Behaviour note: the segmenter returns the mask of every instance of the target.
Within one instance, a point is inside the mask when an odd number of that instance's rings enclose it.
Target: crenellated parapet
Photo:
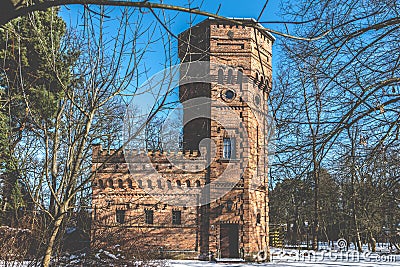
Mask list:
[[[92,149],[93,153],[93,160],[92,171],[97,173],[93,185],[94,194],[106,191],[115,194],[119,192],[132,193],[136,193],[145,190],[159,189],[163,191],[166,189],[183,188],[199,188],[204,185],[204,181],[206,169],[206,161],[204,156],[197,151],[169,152],[134,150],[127,151],[119,150],[104,150],[101,145],[95,144]]]

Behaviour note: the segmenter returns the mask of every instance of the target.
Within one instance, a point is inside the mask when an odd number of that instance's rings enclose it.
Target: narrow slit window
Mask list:
[[[126,211],[124,210],[117,210],[116,213],[116,222],[120,224],[124,224],[125,222],[125,215]]]
[[[237,79],[236,83],[241,85],[243,80],[243,71],[241,70],[239,70],[237,74]]]
[[[145,220],[146,224],[153,224],[153,216],[154,218],[153,210],[145,210]]]
[[[118,186],[121,190],[123,187],[123,183],[122,179],[119,179],[118,182]]]
[[[132,189],[133,187],[132,180],[131,179],[127,179],[128,188]]]
[[[218,72],[218,84],[223,84],[224,76],[223,70],[221,69],[219,69]]]
[[[180,225],[181,223],[181,211],[177,210],[173,210],[172,213],[172,224],[176,225]]]
[[[232,69],[229,69],[228,71],[228,75],[227,82],[228,84],[232,84],[233,82],[233,73]]]

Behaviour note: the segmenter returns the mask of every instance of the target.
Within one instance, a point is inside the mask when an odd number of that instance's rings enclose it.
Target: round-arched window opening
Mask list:
[[[226,99],[231,100],[235,97],[235,92],[232,90],[227,90],[226,89],[225,94]]]
[[[257,95],[254,97],[254,101],[257,107],[258,106],[259,106],[261,102],[261,99],[259,95]]]
[[[121,190],[123,187],[123,183],[122,179],[119,179],[118,182],[118,186]]]

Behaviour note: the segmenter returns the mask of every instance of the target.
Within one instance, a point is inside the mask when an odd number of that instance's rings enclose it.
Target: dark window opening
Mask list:
[[[228,71],[228,75],[227,82],[228,84],[232,84],[233,82],[233,73],[232,69],[229,69]]]
[[[187,180],[186,183],[186,187],[190,188],[191,186],[190,180]]]
[[[147,184],[148,188],[152,189],[153,188],[152,183],[152,181],[151,180],[147,180]]]
[[[116,213],[116,222],[120,224],[124,224],[125,222],[125,215],[126,211],[124,210],[117,210]]]
[[[138,187],[142,189],[143,189],[143,184],[142,180],[138,180],[137,183],[138,183]]]
[[[181,182],[182,181],[178,180],[177,179],[176,184],[178,187],[181,187]]]
[[[238,84],[242,84],[243,77],[243,73],[242,70],[239,70],[237,74],[237,79],[236,83]]]
[[[257,213],[256,218],[256,222],[257,224],[261,224],[261,214],[259,213]]]
[[[133,188],[132,180],[131,179],[127,179],[128,188]]]
[[[167,180],[167,185],[168,189],[172,189],[172,184],[170,180]]]
[[[153,210],[145,210],[145,220],[146,224],[153,224]]]
[[[103,180],[100,179],[98,182],[99,183],[99,187],[103,189],[104,189],[104,184]]]
[[[260,96],[258,95],[256,95],[254,99],[256,106],[259,106],[261,102]]]
[[[260,89],[263,88],[264,84],[264,80],[263,76],[261,76],[259,86]]]
[[[196,187],[200,187],[200,181],[198,180],[196,180],[195,185],[196,183]]]
[[[232,211],[233,203],[231,200],[228,200],[226,203],[226,207],[228,211]]]
[[[122,189],[123,187],[123,183],[122,179],[119,179],[118,182],[118,187]]]
[[[218,71],[218,84],[223,84],[224,76],[223,71],[224,70],[220,69]]]
[[[265,85],[268,90],[270,87],[270,83],[268,79],[265,80]]]
[[[107,182],[108,186],[111,188],[115,187],[113,185],[113,180],[112,179],[108,179]]]
[[[172,213],[172,224],[176,225],[180,225],[181,223],[181,211],[175,210],[173,210]]]
[[[160,178],[159,180],[158,178],[157,183],[158,188],[162,189],[162,184]]]

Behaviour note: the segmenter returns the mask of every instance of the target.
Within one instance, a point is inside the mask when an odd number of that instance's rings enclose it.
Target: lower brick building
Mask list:
[[[211,118],[198,118],[188,121],[183,128],[183,151],[171,153],[152,151],[127,150],[123,151],[103,150],[101,145],[93,145],[92,170],[96,174],[92,184],[93,195],[92,202],[93,211],[92,243],[100,242],[107,243],[107,238],[102,238],[104,232],[116,231],[116,239],[123,239],[129,245],[159,252],[166,256],[178,256],[188,258],[204,257],[210,253],[219,258],[243,258],[249,260],[268,260],[268,192],[267,179],[268,161],[266,127],[267,99],[271,84],[272,67],[271,63],[273,38],[267,31],[250,19],[227,21],[208,19],[179,34],[179,55],[182,63],[209,62],[209,82],[201,84],[197,83],[181,85],[179,89],[180,100],[184,106],[192,100],[201,97],[211,99],[205,106]],[[215,156],[210,159],[211,146],[201,148],[203,139],[213,140]],[[148,172],[149,164],[154,172]]]

